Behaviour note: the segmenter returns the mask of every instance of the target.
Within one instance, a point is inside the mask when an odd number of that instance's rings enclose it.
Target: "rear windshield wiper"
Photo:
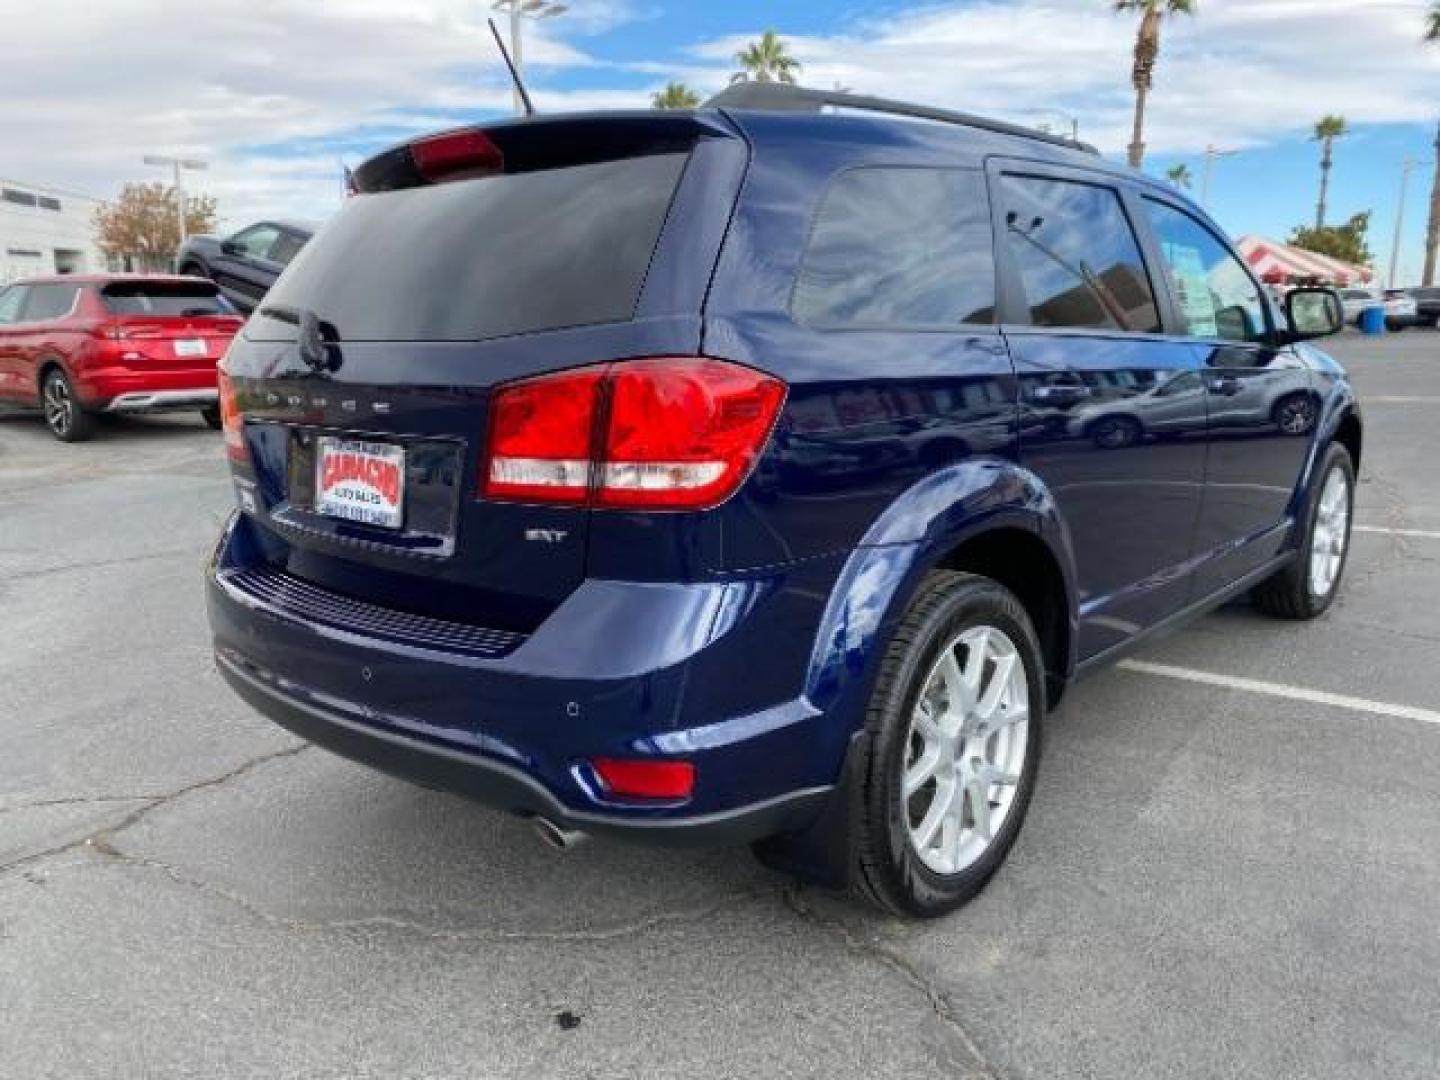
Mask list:
[[[338,353],[326,347],[339,341],[338,332],[333,324],[320,318],[310,309],[278,304],[267,304],[260,309],[260,315],[295,325],[298,331],[296,342],[302,360],[315,371],[334,370],[339,366]]]

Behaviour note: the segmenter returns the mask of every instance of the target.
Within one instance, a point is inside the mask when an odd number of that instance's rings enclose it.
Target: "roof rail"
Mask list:
[[[828,91],[782,83],[753,81],[733,84],[704,103],[704,107],[793,112],[821,112],[827,107],[843,108],[911,117],[966,126],[1007,135],[1040,141],[1097,155],[1099,151],[1091,144],[1013,124],[960,112],[907,103],[894,100],[836,91]]]

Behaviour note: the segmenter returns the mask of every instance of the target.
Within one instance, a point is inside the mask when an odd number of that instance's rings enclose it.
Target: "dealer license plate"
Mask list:
[[[398,529],[403,522],[405,470],[404,448],[396,445],[329,436],[317,438],[316,471],[316,508],[321,514],[380,527]]]

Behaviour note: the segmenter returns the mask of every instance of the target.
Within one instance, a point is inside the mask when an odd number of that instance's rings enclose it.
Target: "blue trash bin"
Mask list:
[[[1364,308],[1361,315],[1360,326],[1363,333],[1371,335],[1383,335],[1386,331],[1386,311],[1384,307],[1376,305]]]

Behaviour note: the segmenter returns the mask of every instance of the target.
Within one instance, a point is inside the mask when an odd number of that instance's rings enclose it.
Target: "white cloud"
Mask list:
[[[181,152],[213,161],[200,186],[218,195],[231,224],[271,212],[316,217],[336,205],[339,182],[335,152],[356,129],[393,138],[453,122],[444,110],[505,110],[510,90],[484,22],[490,5],[477,0],[47,0],[10,19],[0,43],[0,171],[18,178],[109,196],[125,181],[160,177],[139,162],[145,152]],[[1423,0],[1202,0],[1199,17],[1169,23],[1152,103],[1148,136],[1151,150],[1193,153],[1209,142],[1243,147],[1300,131],[1325,112],[1342,112],[1354,123],[1425,120],[1440,103],[1440,50],[1418,46]],[[1037,110],[1057,107],[1080,117],[1084,136],[1117,153],[1129,138],[1129,59],[1135,20],[1112,15],[1106,0],[958,0],[889,8],[889,15],[840,25],[832,36],[786,36],[810,81],[1034,122]],[[637,78],[657,84],[679,77],[706,91],[721,88],[733,67],[733,54],[763,27],[637,64],[611,64],[585,44],[586,36],[657,14],[658,0],[572,0],[564,19],[528,26],[526,57],[539,103],[549,109],[641,105],[647,100]],[[613,75],[613,89],[546,93],[547,76],[580,68]],[[671,2],[666,17],[683,20],[683,5]]]

